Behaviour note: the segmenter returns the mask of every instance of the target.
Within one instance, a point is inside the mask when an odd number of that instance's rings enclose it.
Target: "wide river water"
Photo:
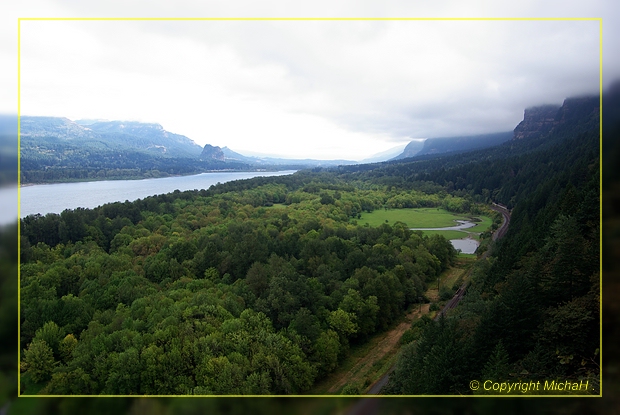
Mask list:
[[[32,185],[21,188],[20,216],[24,217],[31,214],[61,213],[64,209],[74,209],[79,207],[92,208],[108,203],[127,200],[132,201],[154,195],[168,193],[178,190],[208,189],[212,185],[237,180],[257,177],[276,176],[293,174],[295,170],[267,172],[230,172],[204,173],[196,175],[137,180],[118,180]]]

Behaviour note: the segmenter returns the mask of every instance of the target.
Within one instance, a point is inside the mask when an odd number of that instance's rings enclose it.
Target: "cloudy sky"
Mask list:
[[[295,157],[362,159],[417,138],[509,131],[521,120],[526,107],[549,103],[561,104],[565,97],[599,92],[599,21],[272,21],[21,21],[21,114],[28,115],[64,116],[73,120],[84,118],[131,120],[161,123],[166,130],[186,135],[198,143],[226,146],[246,154],[258,153]],[[382,5],[361,7],[352,1],[336,6],[325,3],[281,7],[283,2],[261,2],[263,9],[248,1],[235,9],[217,2],[174,2],[148,2],[148,9],[139,6],[145,2],[90,2],[41,0],[27,2],[33,7],[10,6],[10,17],[190,17],[604,17],[605,40],[605,72],[620,73],[611,34],[614,29],[605,21],[616,22],[616,8],[608,2],[552,2],[546,11],[527,1],[513,9],[483,7],[487,2],[472,2],[466,9],[460,0],[414,10],[404,1],[388,1]],[[16,94],[0,101],[0,112],[14,112]],[[15,62],[16,43],[7,47],[3,42],[0,54]],[[0,29],[4,36],[17,29],[16,21]]]

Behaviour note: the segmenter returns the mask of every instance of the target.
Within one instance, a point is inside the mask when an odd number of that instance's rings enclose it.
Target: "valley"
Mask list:
[[[598,100],[566,100],[552,123],[537,131],[535,121],[515,130],[514,138],[492,147],[370,164],[317,167],[289,174],[254,177],[153,194],[129,200],[25,216],[20,221],[20,388],[24,395],[253,395],[364,394],[390,367],[394,369],[380,393],[391,395],[458,395],[474,393],[468,387],[471,378],[512,379],[517,372],[537,381],[560,373],[567,379],[588,378],[592,394],[600,393],[600,371],[595,363],[599,351],[600,249]],[[459,255],[449,239],[467,234],[480,245],[475,254]],[[202,149],[195,162],[229,163],[216,148]],[[67,123],[61,127],[81,130],[76,139],[93,139],[95,126],[89,132]],[[444,230],[458,220],[470,221],[469,228]],[[105,124],[106,134],[117,134],[118,124]],[[76,154],[86,165],[98,159]],[[68,164],[57,171],[76,172]],[[135,137],[144,125],[128,131]],[[47,145],[63,137],[47,137]],[[34,128],[30,137],[40,139]]]

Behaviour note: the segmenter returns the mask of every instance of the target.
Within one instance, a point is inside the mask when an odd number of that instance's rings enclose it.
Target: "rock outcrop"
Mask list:
[[[513,139],[520,139],[545,136],[555,129],[562,128],[572,128],[587,129],[593,123],[597,123],[599,118],[599,96],[584,96],[582,97],[568,98],[563,102],[562,106],[552,105],[539,106],[526,109],[524,113],[524,118],[522,122],[518,124],[514,131]]]
[[[524,113],[524,119],[517,126],[514,130],[514,135],[513,139],[521,139],[541,136],[550,132],[559,122],[557,118],[556,118],[561,107],[556,105],[545,105],[526,109]]]
[[[207,144],[204,147],[199,159],[206,161],[214,160],[225,161],[226,158],[221,148],[217,146],[214,146]]]

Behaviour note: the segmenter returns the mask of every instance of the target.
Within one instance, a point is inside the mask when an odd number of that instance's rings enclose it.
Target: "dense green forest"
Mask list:
[[[598,393],[599,361],[599,151],[598,120],[585,110],[547,135],[507,143],[500,147],[463,154],[372,165],[305,171],[291,175],[230,182],[205,189],[150,197],[140,200],[23,218],[21,225],[21,307],[22,389],[27,394],[300,394],[337,367],[351,349],[397,321],[409,306],[425,300],[425,287],[454,262],[456,251],[442,236],[427,237],[398,222],[374,227],[357,225],[360,214],[378,209],[437,207],[453,212],[491,215],[488,202],[503,202],[513,209],[509,232],[493,249],[493,256],[477,261],[464,302],[437,323],[424,318],[413,326],[385,393],[402,394],[468,394],[471,379],[589,379],[592,393]]]
[[[426,284],[452,263],[457,252],[443,236],[425,237],[400,223],[373,228],[354,224],[359,213],[404,202],[414,206],[435,206],[461,212],[487,208],[473,206],[469,200],[448,195],[358,188],[365,183],[346,183],[330,175],[306,173],[275,180],[266,178],[227,183],[207,190],[161,195],[134,202],[109,204],[95,210],[64,211],[61,215],[29,216],[22,221],[22,340],[25,378],[49,394],[286,394],[303,392],[338,365],[352,344],[362,342],[400,317],[408,305],[421,301]]]

